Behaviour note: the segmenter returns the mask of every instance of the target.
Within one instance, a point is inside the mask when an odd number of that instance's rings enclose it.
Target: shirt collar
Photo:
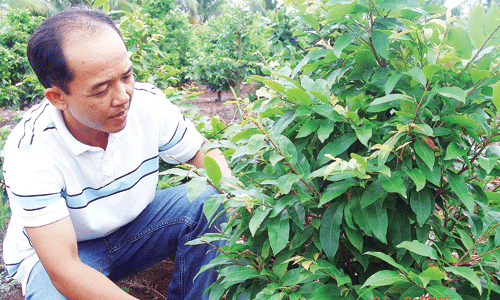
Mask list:
[[[77,156],[91,149],[96,148],[89,145],[83,143],[79,141],[70,133],[65,124],[61,111],[51,103],[49,106],[49,113],[52,120],[61,137],[71,151],[73,155]],[[124,129],[117,133],[113,133],[109,134],[108,141],[107,149],[110,149],[110,144],[119,143],[119,139],[124,133],[127,127],[127,125]]]

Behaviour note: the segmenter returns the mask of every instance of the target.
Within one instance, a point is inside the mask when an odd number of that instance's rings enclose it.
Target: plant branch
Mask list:
[[[275,150],[282,156],[286,159],[285,160],[289,166],[295,174],[300,176],[301,175],[286,157],[279,147],[276,144],[271,138],[266,130],[264,130],[260,124],[253,118],[251,118],[244,112],[249,118],[258,128],[266,137],[272,145]],[[316,191],[306,182],[304,178],[300,178],[302,184],[303,182],[313,195],[317,195],[319,199],[322,196]]]
[[[466,256],[470,254],[470,253],[478,244],[482,242],[484,238],[490,234],[494,229],[500,225],[500,223],[498,223],[496,224],[484,234],[482,235],[477,239],[472,247],[455,263],[455,266],[458,266],[469,263],[472,260],[469,260],[465,262],[461,262]],[[480,257],[481,257],[499,249],[500,249],[500,247],[498,247],[486,253],[479,256]]]
[[[499,26],[494,30],[492,31],[488,37],[483,43],[479,50],[477,51],[475,55],[467,64],[464,68],[464,71],[468,69],[468,68],[472,63],[478,56],[480,52],[484,49],[486,45],[489,41],[500,28],[500,26]]]

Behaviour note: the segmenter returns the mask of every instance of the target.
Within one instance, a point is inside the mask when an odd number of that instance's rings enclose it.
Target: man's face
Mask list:
[[[93,139],[101,133],[115,133],[125,128],[127,116],[134,90],[134,82],[132,64],[128,57],[125,45],[117,33],[111,27],[106,26],[91,35],[84,33],[76,33],[69,36],[65,41],[63,49],[66,60],[73,75],[72,81],[68,84],[69,94],[62,92],[61,96],[66,104],[66,109],[63,109],[63,115],[67,126],[71,133],[80,141],[84,140]]]

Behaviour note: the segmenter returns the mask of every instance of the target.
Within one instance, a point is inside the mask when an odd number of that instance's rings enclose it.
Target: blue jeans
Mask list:
[[[211,227],[203,212],[204,201],[210,196],[218,192],[211,187],[207,187],[203,193],[191,203],[187,198],[187,184],[157,191],[153,201],[135,220],[119,229],[115,232],[105,237],[78,243],[78,253],[81,261],[112,279],[117,280],[142,270],[165,259],[175,255],[175,270],[168,288],[168,300],[185,299],[191,300],[208,299],[208,292],[202,297],[203,292],[217,279],[217,273],[213,268],[202,273],[193,282],[193,279],[202,266],[210,262],[218,253],[209,245],[186,246],[185,243],[198,237],[208,232],[216,232],[214,226],[220,229],[220,223],[227,221],[224,214],[215,221]],[[56,290],[41,263],[39,261],[32,270],[27,283],[26,299],[30,300],[47,299],[55,300],[67,299]],[[224,244],[220,241],[218,247]]]

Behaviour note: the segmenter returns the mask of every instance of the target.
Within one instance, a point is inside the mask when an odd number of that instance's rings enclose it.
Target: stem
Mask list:
[[[266,137],[270,142],[273,146],[273,147],[279,154],[285,158],[285,160],[289,166],[295,174],[301,176],[294,166],[291,163],[291,162],[286,159],[286,157],[269,135],[262,127],[257,121],[252,118],[250,118],[250,119]],[[317,192],[306,182],[304,178],[300,178],[302,184],[303,182],[313,195],[317,195],[319,199],[322,196]]]
[[[480,48],[477,52],[475,56],[468,62],[464,69],[464,71],[468,69],[468,68],[471,64],[478,56],[479,54],[484,48],[488,42],[493,36],[500,28],[500,26],[499,26],[494,30],[493,30],[486,40],[485,40]]]
[[[489,230],[484,234],[479,237],[474,244],[455,264],[455,266],[459,266],[470,262],[470,260],[461,263],[461,262],[477,245],[483,241],[484,237],[490,235],[488,234],[494,230],[494,229],[500,225],[500,223],[498,223],[495,225]],[[481,257],[499,249],[500,249],[500,247],[498,247],[490,251],[479,256],[480,257]]]

